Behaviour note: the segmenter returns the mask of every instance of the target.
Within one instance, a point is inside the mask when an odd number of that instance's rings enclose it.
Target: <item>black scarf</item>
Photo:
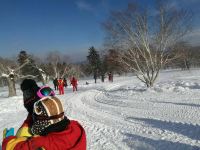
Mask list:
[[[53,124],[44,129],[40,135],[45,136],[49,133],[54,132],[60,132],[65,130],[70,123],[70,121],[66,116],[63,120],[55,124]]]

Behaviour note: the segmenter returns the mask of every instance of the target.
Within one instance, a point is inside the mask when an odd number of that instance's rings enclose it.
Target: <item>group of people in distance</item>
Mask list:
[[[68,86],[66,78],[61,79],[63,78],[61,78],[57,79],[59,78],[55,78],[53,81],[54,87],[55,90],[59,90],[59,94],[62,95],[64,94],[64,88],[66,88]],[[74,77],[72,77],[70,81],[70,85],[71,84],[73,88],[73,92],[76,91],[77,91],[77,87],[78,83],[77,79]]]
[[[39,87],[35,81],[31,79],[25,79],[21,84],[21,89],[23,93],[23,102],[28,114],[26,119],[17,132],[16,135],[11,135],[7,133],[9,133],[9,129],[4,130],[4,137],[2,145],[2,150],[86,150],[86,136],[84,128],[77,121],[71,120],[65,116],[64,109],[60,99],[56,97],[54,91],[48,86]]]

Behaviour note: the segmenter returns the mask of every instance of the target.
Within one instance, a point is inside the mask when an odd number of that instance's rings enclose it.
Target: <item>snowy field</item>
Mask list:
[[[200,70],[195,70],[190,71],[182,71],[174,70],[161,72],[159,78],[156,83],[154,88],[148,89],[133,76],[114,76],[114,82],[110,83],[106,82],[102,84],[99,80],[95,85],[93,80],[87,80],[91,84],[85,85],[86,80],[83,80],[79,81],[79,91],[73,94],[71,87],[66,88],[63,96],[57,95],[64,104],[65,112],[68,118],[78,120],[85,128],[87,136],[87,149],[90,150],[200,150]],[[16,131],[26,117],[27,113],[23,106],[22,94],[18,86],[17,97],[7,98],[8,93],[6,88],[0,88],[0,130],[1,134],[5,127],[14,127]],[[2,135],[0,139],[2,142]]]

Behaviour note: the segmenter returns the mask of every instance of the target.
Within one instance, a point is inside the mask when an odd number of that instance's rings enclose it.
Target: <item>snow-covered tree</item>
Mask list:
[[[44,67],[42,68],[46,68],[42,70],[44,70],[48,73],[51,78],[61,78],[59,77],[63,78],[66,75],[68,70],[69,70],[69,63],[68,65],[69,57],[66,55],[62,54],[57,51],[52,51],[54,52],[49,52],[49,53],[46,58],[46,64],[42,66]]]
[[[82,71],[80,65],[71,65],[68,67],[68,71],[67,69],[65,76],[70,78],[74,76],[74,77],[79,78],[81,76],[85,76],[85,75]]]
[[[49,75],[41,68],[36,65],[34,65],[35,69],[37,69],[39,81],[40,80],[44,86],[45,85],[49,82]]]
[[[13,61],[6,59],[1,58],[0,61],[0,78],[4,78],[6,79],[9,93],[8,95],[9,97],[14,96],[16,96],[16,91],[15,84],[18,79],[28,77],[35,77],[31,75],[24,76],[20,74],[20,69],[22,69],[25,65],[29,63],[29,60],[28,59],[24,61],[25,62],[21,65],[20,66],[18,65]]]

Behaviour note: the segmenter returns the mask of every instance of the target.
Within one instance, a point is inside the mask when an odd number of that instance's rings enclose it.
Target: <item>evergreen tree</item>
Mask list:
[[[35,62],[30,55],[28,55],[26,51],[20,51],[19,56],[18,54],[18,58],[17,60],[19,64],[20,65],[24,64],[28,59],[29,61],[28,65],[27,63],[22,69],[21,67],[21,74],[25,76],[27,75],[31,75],[35,76],[38,75],[38,71],[35,67]]]
[[[97,50],[96,50],[93,46],[89,48],[89,56],[88,54],[87,58],[91,67],[91,69],[93,73],[95,81],[96,84],[96,80],[98,76],[100,70],[101,60],[100,62],[100,57]]]
[[[28,58],[28,56],[26,52],[27,51],[20,51],[19,55],[18,56],[18,63],[21,65],[25,63]]]

